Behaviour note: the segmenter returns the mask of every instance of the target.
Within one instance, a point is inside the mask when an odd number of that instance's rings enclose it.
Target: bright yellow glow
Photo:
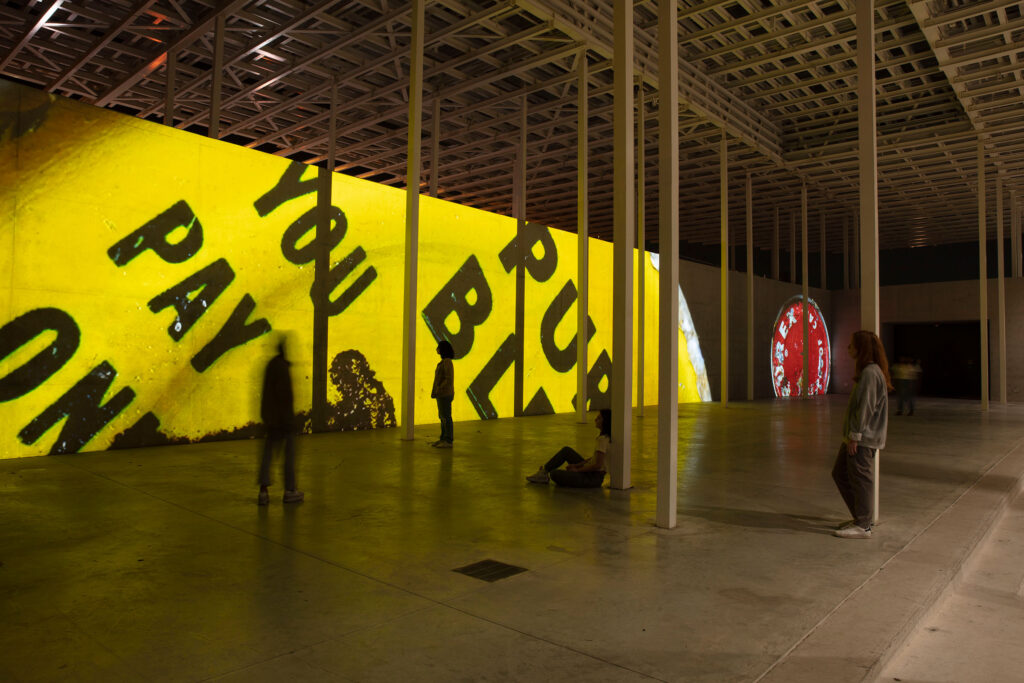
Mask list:
[[[96,450],[110,447],[116,437],[152,412],[164,437],[192,440],[225,436],[258,422],[262,370],[276,343],[276,332],[287,332],[297,411],[312,410],[314,246],[317,168],[293,165],[287,160],[0,82],[0,274],[0,387],[35,357],[46,370],[0,399],[0,458],[49,453],[70,420],[47,414],[90,373],[99,372],[108,384],[104,393],[76,409],[75,419],[95,426],[73,450]],[[335,173],[331,180],[332,204],[345,214],[329,262],[340,274],[327,298],[354,297],[327,319],[327,360],[360,358],[353,375],[339,385],[329,370],[326,391],[333,427],[367,427],[349,414],[383,414],[389,396],[396,414],[400,405],[405,194],[401,191]],[[433,321],[456,335],[472,330],[472,344],[456,362],[455,421],[479,418],[488,399],[498,417],[514,414],[515,370],[497,353],[516,328],[516,269],[512,265],[517,224],[512,219],[426,197],[421,199],[417,344],[416,422],[436,422],[436,408],[430,397],[437,344],[424,315],[436,297],[443,303],[445,287],[465,265],[489,288],[490,312],[477,324],[463,326],[455,313]],[[555,255],[554,268],[540,279],[526,272],[523,314],[523,403],[570,413],[576,389],[575,352],[570,367],[555,368],[548,354],[565,354],[575,334],[576,304],[565,293],[576,281],[576,235],[539,228],[542,239],[521,252],[537,263]],[[590,366],[611,349],[612,245],[591,240],[590,311],[596,330],[587,349]],[[55,308],[54,319],[71,320],[79,335],[69,358],[50,369],[44,357],[59,335],[52,330],[27,333],[29,342],[8,349],[27,313]],[[175,306],[150,304],[202,271],[207,274],[203,296],[224,289],[173,339]],[[173,208],[195,216],[162,237],[168,251],[183,250],[201,229],[201,246],[178,260],[125,239]],[[646,384],[649,404],[657,399],[657,271],[647,262]],[[680,401],[696,401],[704,363],[691,364],[684,335],[680,333]],[[210,354],[208,346],[222,334],[248,324],[254,337]],[[490,367],[504,368],[473,401],[466,389]],[[279,183],[295,191],[276,202],[256,204]],[[483,306],[483,291],[464,291],[466,307]],[[113,406],[126,402],[109,416],[96,417],[101,405]],[[545,319],[556,323],[545,337]],[[209,365],[196,368],[205,352]],[[201,292],[182,290],[193,300]]]

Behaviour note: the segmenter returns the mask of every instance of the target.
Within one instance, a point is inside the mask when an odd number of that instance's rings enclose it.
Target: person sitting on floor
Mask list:
[[[602,485],[606,473],[605,468],[606,458],[611,440],[611,410],[605,409],[599,411],[595,419],[595,425],[599,430],[593,455],[586,459],[573,449],[567,446],[562,448],[544,465],[534,474],[525,478],[530,482],[544,484],[551,480],[561,486],[581,488],[594,488]],[[566,469],[559,469],[563,464],[567,464]]]

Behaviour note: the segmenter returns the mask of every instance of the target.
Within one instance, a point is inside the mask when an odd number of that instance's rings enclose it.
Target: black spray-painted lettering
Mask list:
[[[520,258],[533,279],[538,282],[545,282],[554,274],[557,264],[557,249],[548,227],[535,223],[527,223],[521,233],[516,235],[509,244],[505,246],[499,254],[499,258],[506,272],[509,272],[518,265]],[[532,250],[538,243],[543,247],[543,255],[538,259]],[[519,239],[523,240],[521,256],[519,250]]]
[[[610,399],[609,395],[612,369],[612,362],[606,351],[602,350],[587,375],[587,395],[590,410],[610,408]],[[577,403],[577,395],[573,395],[572,405],[575,410]],[[605,388],[602,392],[600,386],[605,379]]]
[[[523,415],[529,416],[553,414],[555,411],[544,389],[540,387],[523,411]]]
[[[191,360],[192,366],[200,373],[205,371],[225,353],[233,348],[240,346],[271,331],[271,326],[265,318],[261,318],[251,323],[246,322],[256,306],[255,302],[251,295],[246,292],[222,328],[217,333]]]
[[[491,291],[476,256],[470,256],[449,281],[443,286],[422,311],[422,316],[435,341],[446,339],[452,344],[455,360],[466,356],[472,348],[474,340],[474,328],[484,322],[492,311],[493,300]],[[458,321],[458,328],[455,332],[448,327],[446,322],[453,313]],[[474,292],[475,302],[469,303],[469,293]]]
[[[355,268],[366,259],[366,254],[362,247],[358,247],[341,261],[334,265],[322,280],[326,295],[326,312],[328,316],[335,316],[347,309],[350,304],[363,293],[377,277],[377,270],[372,266],[368,268],[340,295],[336,299],[331,299],[330,295]],[[311,292],[311,297],[315,297],[316,281]]]
[[[572,339],[564,349],[559,349],[554,339],[556,328],[567,312],[577,300],[577,291],[572,281],[569,279],[547,309],[542,319],[540,334],[542,350],[551,367],[558,372],[567,372],[574,367],[576,363],[578,334],[574,335]],[[588,343],[597,331],[592,319],[588,315],[587,322],[587,337]]]
[[[497,417],[497,412],[490,398],[490,393],[502,377],[514,363],[519,345],[519,341],[514,334],[510,334],[472,382],[467,390],[467,394],[478,414],[481,419],[492,419]]]
[[[80,340],[80,331],[73,318],[62,310],[54,308],[40,308],[25,313],[10,321],[0,329],[0,360],[6,359],[15,351],[47,331],[56,331],[56,338],[45,348],[24,364],[0,379],[0,402],[11,401],[31,392],[65,365],[77,350]]]
[[[318,246],[316,236],[302,247],[298,247],[298,241],[305,235],[317,227],[319,207],[313,207],[297,219],[286,229],[281,242],[281,250],[286,259],[297,265],[301,265],[314,261]],[[343,211],[337,207],[330,206],[330,221],[326,247],[328,252],[334,249],[343,239],[347,231],[347,219]]]
[[[254,202],[254,207],[260,217],[264,217],[286,202],[304,195],[315,192],[317,188],[317,181],[315,177],[304,181],[300,180],[305,171],[311,167],[299,162],[292,162],[272,189],[263,195]]]
[[[150,300],[148,306],[154,314],[172,305],[177,312],[177,316],[168,328],[168,333],[174,341],[179,341],[233,281],[235,274],[225,258],[221,258]],[[189,295],[196,292],[199,293],[192,299]]]
[[[124,387],[106,403],[102,402],[117,373],[108,361],[102,361],[81,380],[19,432],[19,437],[24,444],[33,444],[62,419],[66,419],[57,439],[49,452],[53,454],[78,452],[87,443],[134,399],[135,393],[131,388]]]
[[[147,249],[151,249],[167,263],[180,263],[189,259],[201,248],[203,241],[203,230],[201,224],[188,204],[184,200],[180,200],[171,207],[111,247],[107,253],[117,266],[124,266]],[[187,229],[185,236],[176,243],[169,242],[167,238],[181,226]]]

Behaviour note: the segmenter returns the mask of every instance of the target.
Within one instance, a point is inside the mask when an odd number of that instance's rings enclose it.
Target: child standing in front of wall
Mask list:
[[[441,431],[440,439],[431,444],[433,447],[449,449],[453,447],[453,430],[452,407],[454,396],[454,368],[453,363],[454,351],[449,341],[443,340],[438,343],[437,352],[441,359],[437,365],[431,395],[437,402]]]

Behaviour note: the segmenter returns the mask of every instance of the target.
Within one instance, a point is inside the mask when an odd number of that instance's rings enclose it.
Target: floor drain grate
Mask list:
[[[474,578],[489,582],[494,582],[528,570],[524,568],[493,560],[485,560],[452,570]]]

